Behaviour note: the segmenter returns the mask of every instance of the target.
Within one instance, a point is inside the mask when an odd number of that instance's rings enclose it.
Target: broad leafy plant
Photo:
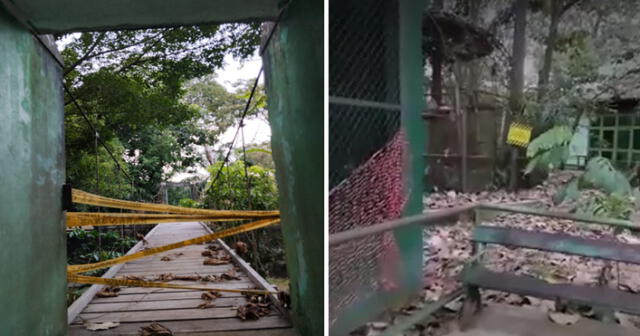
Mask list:
[[[556,126],[543,133],[534,139],[529,145],[527,149],[527,156],[529,162],[525,170],[525,174],[529,174],[536,169],[546,171],[551,171],[560,167],[569,158],[569,147],[573,134],[572,130],[566,126]]]

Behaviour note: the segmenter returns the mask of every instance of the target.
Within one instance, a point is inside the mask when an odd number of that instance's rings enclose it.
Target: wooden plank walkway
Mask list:
[[[140,328],[154,322],[158,322],[172,331],[174,335],[209,335],[242,336],[246,335],[285,336],[292,336],[296,335],[289,321],[274,308],[270,314],[256,321],[244,321],[236,317],[236,307],[248,302],[242,295],[233,293],[221,293],[223,296],[213,301],[214,308],[201,309],[196,306],[204,302],[201,298],[202,291],[158,288],[135,288],[123,287],[117,297],[103,298],[93,297],[102,286],[94,285],[69,308],[69,335],[138,335]],[[219,275],[235,267],[240,280],[211,283],[188,281],[171,281],[170,283],[210,287],[243,289],[267,286],[266,282],[241,259],[237,260],[232,264],[215,266],[203,265],[205,245],[192,245],[143,258],[111,268],[106,274],[107,277],[129,275],[144,276],[152,278],[163,273],[171,273],[175,275]],[[158,225],[148,233],[146,239],[150,248],[204,235],[211,232],[200,223],[169,223]],[[112,321],[121,323],[118,327],[103,331],[89,331],[83,326],[83,321],[100,322]],[[137,252],[143,246],[140,242],[129,253]],[[235,253],[222,243],[223,247],[236,259]],[[164,256],[170,256],[170,261],[161,261]]]

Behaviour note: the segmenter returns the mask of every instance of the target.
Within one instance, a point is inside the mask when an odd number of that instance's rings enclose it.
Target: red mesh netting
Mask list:
[[[407,197],[404,186],[404,165],[406,157],[407,143],[403,132],[398,132],[391,140],[362,165],[355,169],[351,175],[332,190],[329,196],[329,230],[331,234],[355,228],[368,226],[401,217]],[[331,312],[354,301],[360,293],[367,294],[379,290],[394,290],[397,286],[398,249],[392,231],[383,234],[375,235],[345,243],[331,248],[330,255],[330,264]]]

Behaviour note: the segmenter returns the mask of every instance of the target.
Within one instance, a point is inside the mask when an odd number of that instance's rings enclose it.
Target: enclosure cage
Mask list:
[[[624,169],[631,168],[640,163],[640,111],[635,110],[625,113],[617,113],[601,114],[597,115],[591,123],[589,130],[589,157],[602,156],[612,161],[616,166]]]
[[[424,149],[424,125],[420,117],[424,92],[422,78],[421,19],[425,1],[387,0],[341,1],[330,1],[329,12],[329,230],[331,235],[384,222],[421,212],[424,164],[421,155]],[[329,312],[329,326],[331,335],[344,335],[395,304],[401,304],[420,286],[422,255],[422,232],[420,227],[409,227],[350,241],[330,247],[329,272],[330,293]]]

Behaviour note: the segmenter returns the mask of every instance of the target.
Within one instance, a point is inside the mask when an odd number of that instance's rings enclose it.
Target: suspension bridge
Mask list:
[[[151,204],[111,199],[73,189],[71,199],[67,202],[122,209],[162,213],[105,213],[67,211],[67,227],[83,226],[89,223],[94,226],[128,225],[133,223],[160,222],[124,256],[91,264],[68,265],[68,281],[93,285],[68,308],[69,335],[137,335],[146,330],[175,334],[255,335],[295,335],[289,319],[284,297],[220,238],[272,225],[279,221],[278,211],[222,211],[185,208],[160,204]],[[244,221],[249,223],[214,232],[203,222]],[[81,273],[108,268],[103,277],[86,276]]]

